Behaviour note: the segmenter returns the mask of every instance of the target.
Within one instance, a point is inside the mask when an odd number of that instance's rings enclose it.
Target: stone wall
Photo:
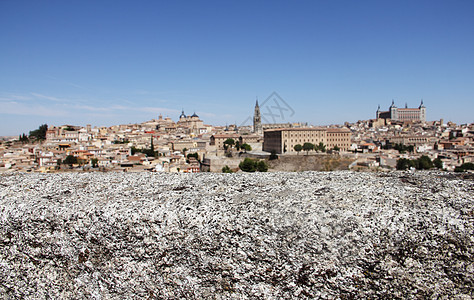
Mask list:
[[[4,299],[142,299],[296,299],[305,298],[328,299],[471,299],[474,295],[473,235],[473,200],[474,182],[448,173],[420,172],[358,173],[346,172],[320,172],[232,174],[82,173],[50,174],[17,174],[0,176],[0,293]]]

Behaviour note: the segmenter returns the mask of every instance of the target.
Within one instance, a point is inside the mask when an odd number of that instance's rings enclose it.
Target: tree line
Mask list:
[[[263,160],[254,159],[250,158],[245,158],[244,160],[240,162],[239,166],[240,170],[241,170],[245,172],[267,172],[268,170],[268,164]],[[227,165],[222,168],[222,172],[225,173],[233,173],[233,170]]]
[[[21,135],[19,135],[19,141],[25,143],[32,141],[42,141],[46,139],[46,135],[48,127],[48,125],[47,124],[43,124],[38,127],[40,128],[30,131],[28,136],[24,133]]]
[[[234,139],[230,138],[229,138],[225,140],[223,144],[224,144],[224,150],[228,150],[234,148],[239,151],[241,149],[245,151],[245,152],[253,150],[252,149],[250,145],[246,143],[242,144],[240,144],[240,141],[235,141]]]
[[[312,143],[307,142],[303,144],[304,145],[298,144],[293,147],[296,152],[298,153],[303,150],[304,151],[308,154],[309,151],[314,150],[318,152],[326,152],[326,147],[323,142],[321,142],[317,145],[312,144]],[[333,150],[338,151],[339,149],[339,147],[335,146],[333,149]]]
[[[406,170],[410,168],[414,168],[418,170],[428,170],[434,168],[442,169],[443,165],[441,159],[437,158],[436,159],[432,161],[428,156],[424,155],[420,157],[412,160],[404,158],[401,158],[397,160],[396,169],[399,170]]]

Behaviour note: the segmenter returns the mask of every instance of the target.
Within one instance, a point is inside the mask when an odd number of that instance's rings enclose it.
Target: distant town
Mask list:
[[[253,110],[253,125],[239,126],[235,125],[219,126],[208,125],[195,113],[188,115],[183,111],[176,121],[160,115],[155,119],[142,123],[102,127],[44,124],[26,134],[0,141],[0,172],[44,172],[103,171],[138,172],[142,171],[195,173],[202,172],[272,171],[331,170],[340,169],[367,170],[420,169],[436,168],[451,171],[468,171],[472,169],[474,158],[474,124],[456,124],[442,120],[426,121],[426,108],[422,100],[417,108],[397,107],[394,101],[385,112],[380,107],[376,110],[374,119],[329,126],[313,126],[306,123],[263,123],[258,100]],[[307,157],[319,157],[312,166]],[[327,164],[329,156],[334,163]],[[279,163],[285,161],[285,166]]]

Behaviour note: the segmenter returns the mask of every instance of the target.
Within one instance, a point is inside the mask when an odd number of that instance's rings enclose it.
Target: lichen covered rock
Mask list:
[[[161,299],[180,298],[252,299],[309,298],[471,298],[473,294],[474,267],[473,262],[474,182],[435,172],[356,173],[352,172],[297,173],[211,174],[96,173],[72,174],[17,174],[0,176],[0,293],[7,298],[39,299],[46,298],[85,298],[108,299],[141,298]]]

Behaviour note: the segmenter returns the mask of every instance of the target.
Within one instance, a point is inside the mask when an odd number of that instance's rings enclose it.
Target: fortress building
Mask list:
[[[418,121],[419,122],[426,122],[426,108],[423,103],[422,99],[419,108],[408,108],[406,104],[404,108],[399,108],[395,105],[393,99],[388,111],[381,111],[379,106],[376,112],[376,119],[389,119],[393,121],[399,121],[404,122],[409,121],[414,122]]]

